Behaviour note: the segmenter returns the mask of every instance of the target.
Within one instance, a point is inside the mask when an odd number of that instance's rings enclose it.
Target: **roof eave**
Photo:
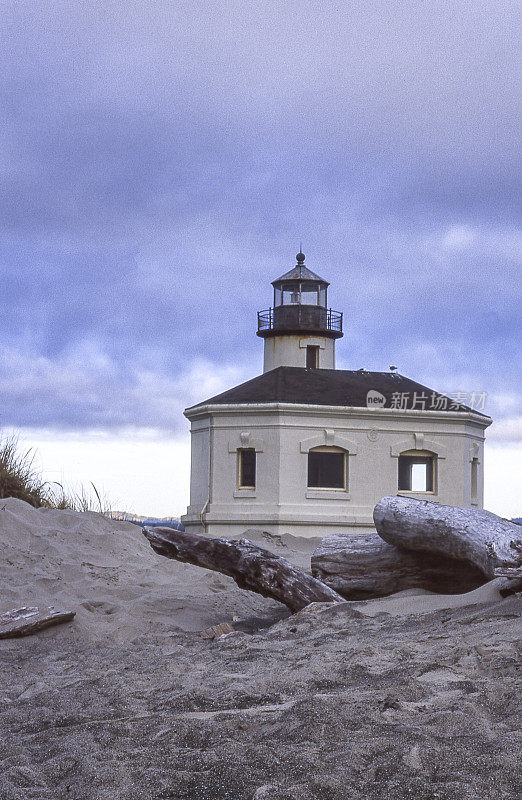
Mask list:
[[[308,267],[297,265],[273,281],[271,282],[273,286],[279,283],[289,281],[289,282],[297,280],[301,282],[320,283],[328,287],[330,283],[317,274],[312,272]],[[308,275],[303,276],[302,271],[304,268],[308,274]],[[295,272],[299,272],[299,275],[291,275]]]
[[[384,415],[390,418],[404,419],[408,417],[423,418],[433,420],[460,421],[469,420],[480,424],[485,429],[493,423],[492,417],[471,411],[442,411],[415,409],[370,408],[363,406],[334,406],[314,404],[290,403],[275,401],[268,401],[260,403],[241,402],[235,403],[206,403],[186,408],[183,413],[185,417],[189,420],[199,415],[221,413],[228,413],[241,410],[260,411],[293,411],[316,414],[325,413],[345,414],[350,413],[362,415],[374,418]]]

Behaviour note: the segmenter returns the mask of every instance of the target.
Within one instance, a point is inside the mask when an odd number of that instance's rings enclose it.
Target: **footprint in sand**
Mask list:
[[[118,607],[103,601],[85,601],[80,604],[89,612],[107,615],[111,615],[117,612]]]

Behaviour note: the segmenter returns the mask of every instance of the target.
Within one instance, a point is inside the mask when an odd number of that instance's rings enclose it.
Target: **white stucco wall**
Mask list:
[[[335,369],[335,340],[327,337],[285,334],[281,336],[271,336],[264,339],[264,373],[281,366],[306,367],[306,349],[307,345],[319,347],[319,369]]]
[[[477,457],[479,465],[477,506],[483,505],[483,453],[484,431],[490,421],[472,413],[349,408],[270,403],[244,406],[207,406],[185,412],[191,420],[192,440],[191,503],[183,520],[189,530],[200,531],[202,513],[206,532],[214,536],[225,536],[252,528],[302,536],[323,536],[331,532],[358,533],[373,527],[372,513],[375,503],[383,496],[398,493],[398,455],[405,450],[427,450],[437,455],[437,481],[434,493],[400,493],[458,506],[471,506],[471,460]],[[333,445],[347,450],[349,466],[348,491],[307,489],[308,450],[312,447]],[[237,485],[237,449],[252,446],[256,451],[256,490],[239,489]],[[212,444],[212,459],[208,456],[210,440]]]
[[[207,502],[209,498],[209,478],[210,456],[209,444],[210,438],[210,416],[205,420],[200,420],[195,422],[191,429],[191,483],[190,487],[191,497],[191,505],[201,510]]]

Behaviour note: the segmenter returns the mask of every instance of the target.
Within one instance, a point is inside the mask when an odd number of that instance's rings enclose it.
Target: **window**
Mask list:
[[[306,346],[306,368],[311,369],[317,369],[319,365],[319,346]]]
[[[478,458],[473,458],[471,462],[471,502],[478,502],[478,471],[479,463]]]
[[[436,458],[432,453],[424,451],[407,451],[398,457],[398,491],[421,492],[435,492],[435,484]]]
[[[303,283],[285,283],[285,285],[274,290],[274,303],[276,306],[298,304],[316,306],[320,304],[326,306],[326,290],[321,291],[319,284],[307,282]]]
[[[297,284],[288,284],[283,287],[282,292],[282,304],[287,305],[298,304],[300,301],[300,285],[296,283]]]
[[[238,484],[239,488],[255,488],[256,482],[256,454],[253,448],[238,449]]]
[[[318,305],[319,295],[318,286],[313,284],[303,284],[301,287],[301,297],[300,302],[304,305]]]
[[[312,450],[308,453],[308,488],[314,488],[339,489],[346,490],[347,486],[347,464],[346,451],[334,447],[328,448],[325,447]]]

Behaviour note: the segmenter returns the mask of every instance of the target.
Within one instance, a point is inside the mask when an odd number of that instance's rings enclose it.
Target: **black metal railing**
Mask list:
[[[326,330],[342,333],[342,327],[343,313],[317,306],[307,306],[296,304],[294,305],[285,305],[267,309],[258,312],[258,332],[277,330],[292,330],[296,329]]]
[[[327,315],[327,329],[334,331],[342,332],[343,313],[328,308]]]
[[[273,309],[269,307],[269,309],[258,311],[258,331],[271,330],[273,329]]]

